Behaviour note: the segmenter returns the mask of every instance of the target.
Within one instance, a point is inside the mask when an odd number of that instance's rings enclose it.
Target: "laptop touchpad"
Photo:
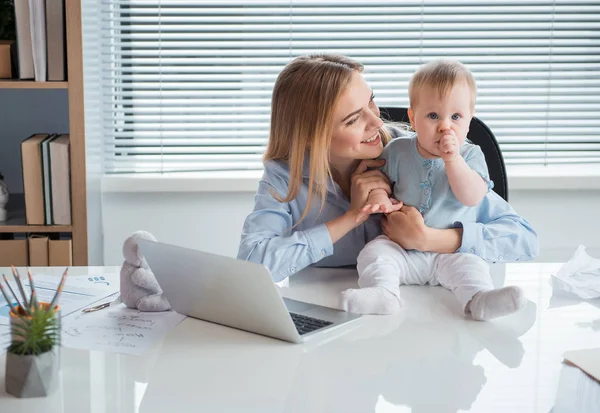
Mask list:
[[[315,308],[316,306],[312,304],[304,302],[294,300],[287,298],[283,298],[283,300],[288,310],[289,311],[295,313],[304,313],[302,312],[308,311]]]

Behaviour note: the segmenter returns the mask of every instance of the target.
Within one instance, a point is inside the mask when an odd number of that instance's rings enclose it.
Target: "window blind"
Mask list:
[[[425,61],[445,57],[459,59],[472,70],[479,86],[476,115],[490,126],[500,143],[508,164],[600,163],[600,4],[596,1],[557,0],[369,1],[307,1],[102,0],[98,39],[101,50],[101,96],[106,173],[261,169],[261,159],[268,137],[271,91],[278,72],[295,56],[316,52],[338,52],[356,59],[366,66],[365,77],[374,90],[378,106],[408,106],[407,86],[411,75]]]

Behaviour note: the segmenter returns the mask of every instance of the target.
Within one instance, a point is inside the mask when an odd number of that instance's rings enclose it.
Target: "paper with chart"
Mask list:
[[[100,300],[119,291],[119,274],[114,274],[67,276],[66,282],[58,301],[61,308],[61,316],[63,317],[83,308],[87,307]],[[60,280],[60,276],[54,276],[43,274],[37,274],[33,273],[34,284],[38,301],[50,302],[54,296],[55,292]],[[0,294],[0,324],[9,324],[9,307],[4,298]],[[25,293],[29,296],[30,293],[29,282],[26,274],[21,274],[21,281],[24,285]],[[21,299],[16,283],[11,275],[7,275],[11,288],[19,295],[19,299]]]
[[[116,306],[90,313],[76,313],[62,320],[62,346],[72,348],[136,355],[140,355],[151,348],[171,330],[179,324],[185,317],[173,311],[159,312],[141,312],[137,310],[127,308],[122,303]]]

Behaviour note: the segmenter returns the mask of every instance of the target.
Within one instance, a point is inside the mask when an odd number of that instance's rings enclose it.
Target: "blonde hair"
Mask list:
[[[362,72],[364,68],[362,64],[343,55],[331,54],[313,54],[296,58],[287,64],[277,78],[272,95],[269,142],[263,160],[278,160],[287,163],[289,168],[289,181],[288,192],[284,196],[273,194],[279,202],[289,202],[295,199],[302,182],[305,157],[309,157],[310,163],[307,204],[300,219],[296,225],[305,218],[309,210],[313,194],[321,198],[321,212],[325,204],[328,179],[332,180],[329,158],[329,151],[333,129],[333,111],[340,97],[349,84],[354,72]],[[384,145],[391,139],[390,133],[383,129],[381,134]]]
[[[410,81],[408,90],[409,94],[410,107],[414,108],[418,103],[418,96],[420,91],[425,87],[429,87],[433,88],[439,92],[440,97],[444,97],[458,82],[466,82],[471,92],[471,110],[474,111],[477,91],[477,87],[474,77],[465,65],[457,61],[449,60],[435,60],[421,66],[413,75]]]

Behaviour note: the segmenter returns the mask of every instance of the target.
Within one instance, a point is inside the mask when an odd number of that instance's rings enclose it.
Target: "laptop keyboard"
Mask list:
[[[332,322],[314,318],[290,312],[291,317],[294,323],[299,334],[302,335],[322,328],[333,324]]]

